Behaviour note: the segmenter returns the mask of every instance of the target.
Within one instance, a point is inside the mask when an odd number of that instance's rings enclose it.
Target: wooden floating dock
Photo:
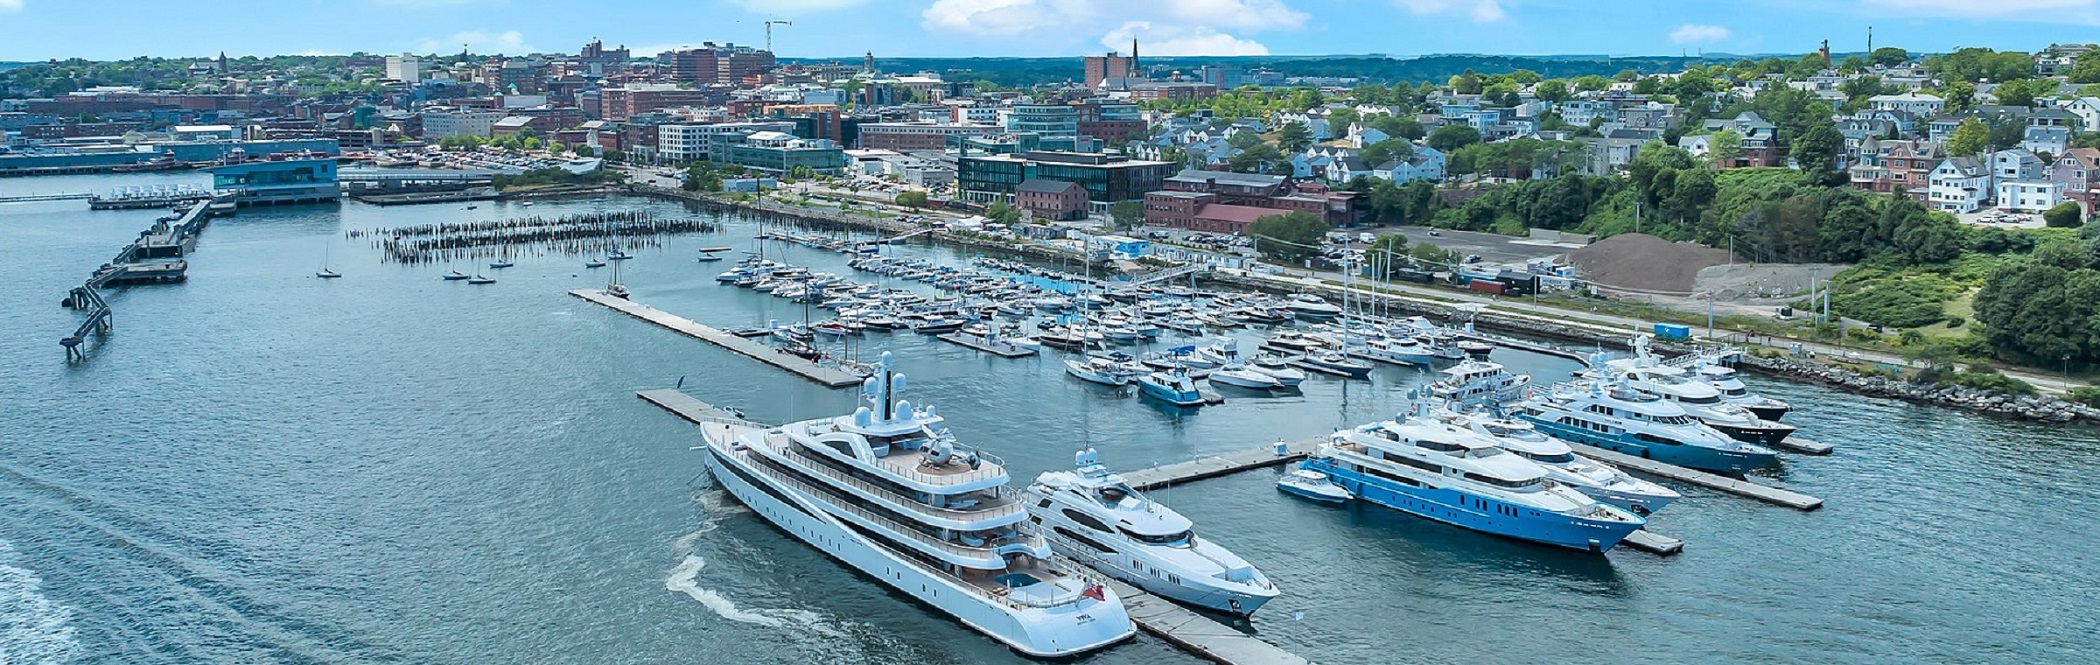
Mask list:
[[[1616,466],[1753,499],[1806,511],[1815,510],[1823,506],[1823,499],[1787,490],[1776,488],[1748,481],[1705,472],[1581,444],[1571,441],[1567,443],[1578,452]]]
[[[1832,445],[1805,438],[1795,434],[1777,443],[1770,444],[1770,447],[1778,448],[1797,453],[1822,456],[1832,454],[1833,449]]]
[[[1109,584],[1122,600],[1131,619],[1143,630],[1202,658],[1226,665],[1309,665],[1310,661],[1172,602],[1153,595],[1120,581],[1111,579]]]
[[[1285,452],[1279,456],[1273,444],[1258,448],[1215,456],[1209,456],[1183,462],[1119,473],[1135,490],[1148,490],[1260,468],[1282,465],[1308,457],[1326,439],[1322,438],[1286,444]]]
[[[708,342],[755,360],[783,369],[824,386],[834,388],[853,386],[862,383],[860,377],[836,368],[823,366],[776,349],[646,305],[615,297],[593,289],[570,290],[571,295],[609,308],[697,339]]]
[[[976,339],[957,332],[935,335],[938,339],[983,352],[999,356],[1003,358],[1018,358],[1032,356],[1038,354],[1038,349],[1033,347],[1025,347],[999,341],[988,342],[982,339]]]

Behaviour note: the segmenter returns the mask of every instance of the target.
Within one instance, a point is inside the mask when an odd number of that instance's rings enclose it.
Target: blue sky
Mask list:
[[[1863,50],[1870,24],[1877,43],[1935,52],[1968,45],[2029,51],[2055,41],[2092,41],[2100,24],[2100,0],[729,0],[211,0],[0,0],[0,61],[76,56],[97,59],[217,54],[456,52],[464,45],[479,53],[572,52],[594,36],[647,53],[704,41],[761,44],[768,18],[794,22],[774,30],[776,51],[791,57],[855,56],[870,49],[879,56],[1069,56],[1125,47],[1135,35],[1145,55],[1220,55],[1375,53],[1402,55],[1441,53],[1550,54],[1806,53],[1828,38],[1836,51]]]

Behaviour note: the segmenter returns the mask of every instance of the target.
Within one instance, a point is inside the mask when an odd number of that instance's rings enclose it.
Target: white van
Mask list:
[[[1357,237],[1358,242],[1368,244],[1376,242],[1376,237],[1373,233],[1367,232],[1360,232]]]

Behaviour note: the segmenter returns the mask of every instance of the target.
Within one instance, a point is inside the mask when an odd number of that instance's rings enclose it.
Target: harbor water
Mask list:
[[[706,215],[671,203],[617,199],[379,207],[357,204],[251,209],[214,221],[192,256],[187,283],[110,290],[116,328],[71,365],[56,342],[79,322],[58,300],[160,213],[88,210],[81,200],[0,205],[0,301],[7,308],[0,357],[0,662],[11,663],[955,663],[1022,662],[1019,656],[773,530],[714,486],[696,456],[697,430],[633,397],[634,389],[672,386],[771,422],[847,412],[855,398],[566,295],[569,289],[603,286],[611,269],[586,270],[583,255],[525,253],[510,267],[384,264],[370,238],[345,238],[346,230],[643,208],[668,216]],[[1292,500],[1272,489],[1276,470],[1255,471],[1154,492],[1274,579],[1284,592],[1244,627],[1318,663],[2100,663],[2096,613],[2100,432],[2014,423],[1752,377],[1754,389],[1793,401],[1803,434],[1838,446],[1833,457],[1787,456],[1777,480],[1828,502],[1808,514],[1696,489],[1651,520],[1651,530],[1686,540],[1685,553],[1664,559],[1622,547],[1602,557],[1499,539],[1373,507],[1329,508]],[[1391,415],[1426,373],[1382,367],[1366,382],[1312,377],[1300,394],[1262,398],[1226,390],[1227,403],[1184,412],[1065,377],[1056,354],[1008,361],[907,332],[868,335],[862,354],[891,350],[910,379],[908,400],[936,405],[961,437],[1007,459],[1018,481],[1069,465],[1075,449],[1093,445],[1112,468],[1135,468],[1307,437]],[[724,264],[694,262],[698,246],[754,247],[755,223],[729,216],[723,233],[668,237],[621,268],[635,300],[724,328],[803,320],[803,306],[713,281]],[[200,182],[196,174],[0,179],[0,196]],[[1143,636],[1082,663],[1196,663],[1159,640]],[[1500,349],[1497,360],[1550,382],[1576,367],[1563,359]],[[772,244],[767,255],[860,279],[836,253]],[[965,251],[914,244],[890,251],[962,263]],[[486,286],[439,280],[449,267],[499,278]],[[326,261],[343,279],[313,279]]]

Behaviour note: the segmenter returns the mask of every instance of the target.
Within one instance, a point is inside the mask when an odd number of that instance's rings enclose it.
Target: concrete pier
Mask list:
[[[787,371],[827,387],[835,388],[859,385],[863,378],[836,368],[823,366],[754,341],[639,303],[609,295],[594,289],[570,290],[571,295],[703,341],[711,343],[744,356]]]
[[[1823,456],[1832,454],[1834,448],[1829,444],[1816,441],[1801,436],[1796,433],[1779,442],[1769,445],[1772,447],[1803,454]]]
[[[769,427],[763,424],[747,421],[733,413],[697,399],[679,390],[666,388],[637,391],[636,396],[688,421],[697,424],[708,422],[733,421],[753,427]]]
[[[1620,467],[1753,499],[1810,512],[1823,506],[1822,499],[1741,479],[1718,475],[1572,442],[1567,443],[1578,453]]]
[[[1227,665],[1308,665],[1310,661],[1203,615],[1112,578],[1108,583],[1121,598],[1131,619],[1143,630],[1206,660]]]
[[[1325,439],[1321,438],[1286,444],[1284,454],[1278,455],[1273,444],[1223,455],[1203,457],[1188,461],[1118,473],[1135,489],[1148,490],[1260,468],[1277,466],[1303,459],[1313,453]]]

